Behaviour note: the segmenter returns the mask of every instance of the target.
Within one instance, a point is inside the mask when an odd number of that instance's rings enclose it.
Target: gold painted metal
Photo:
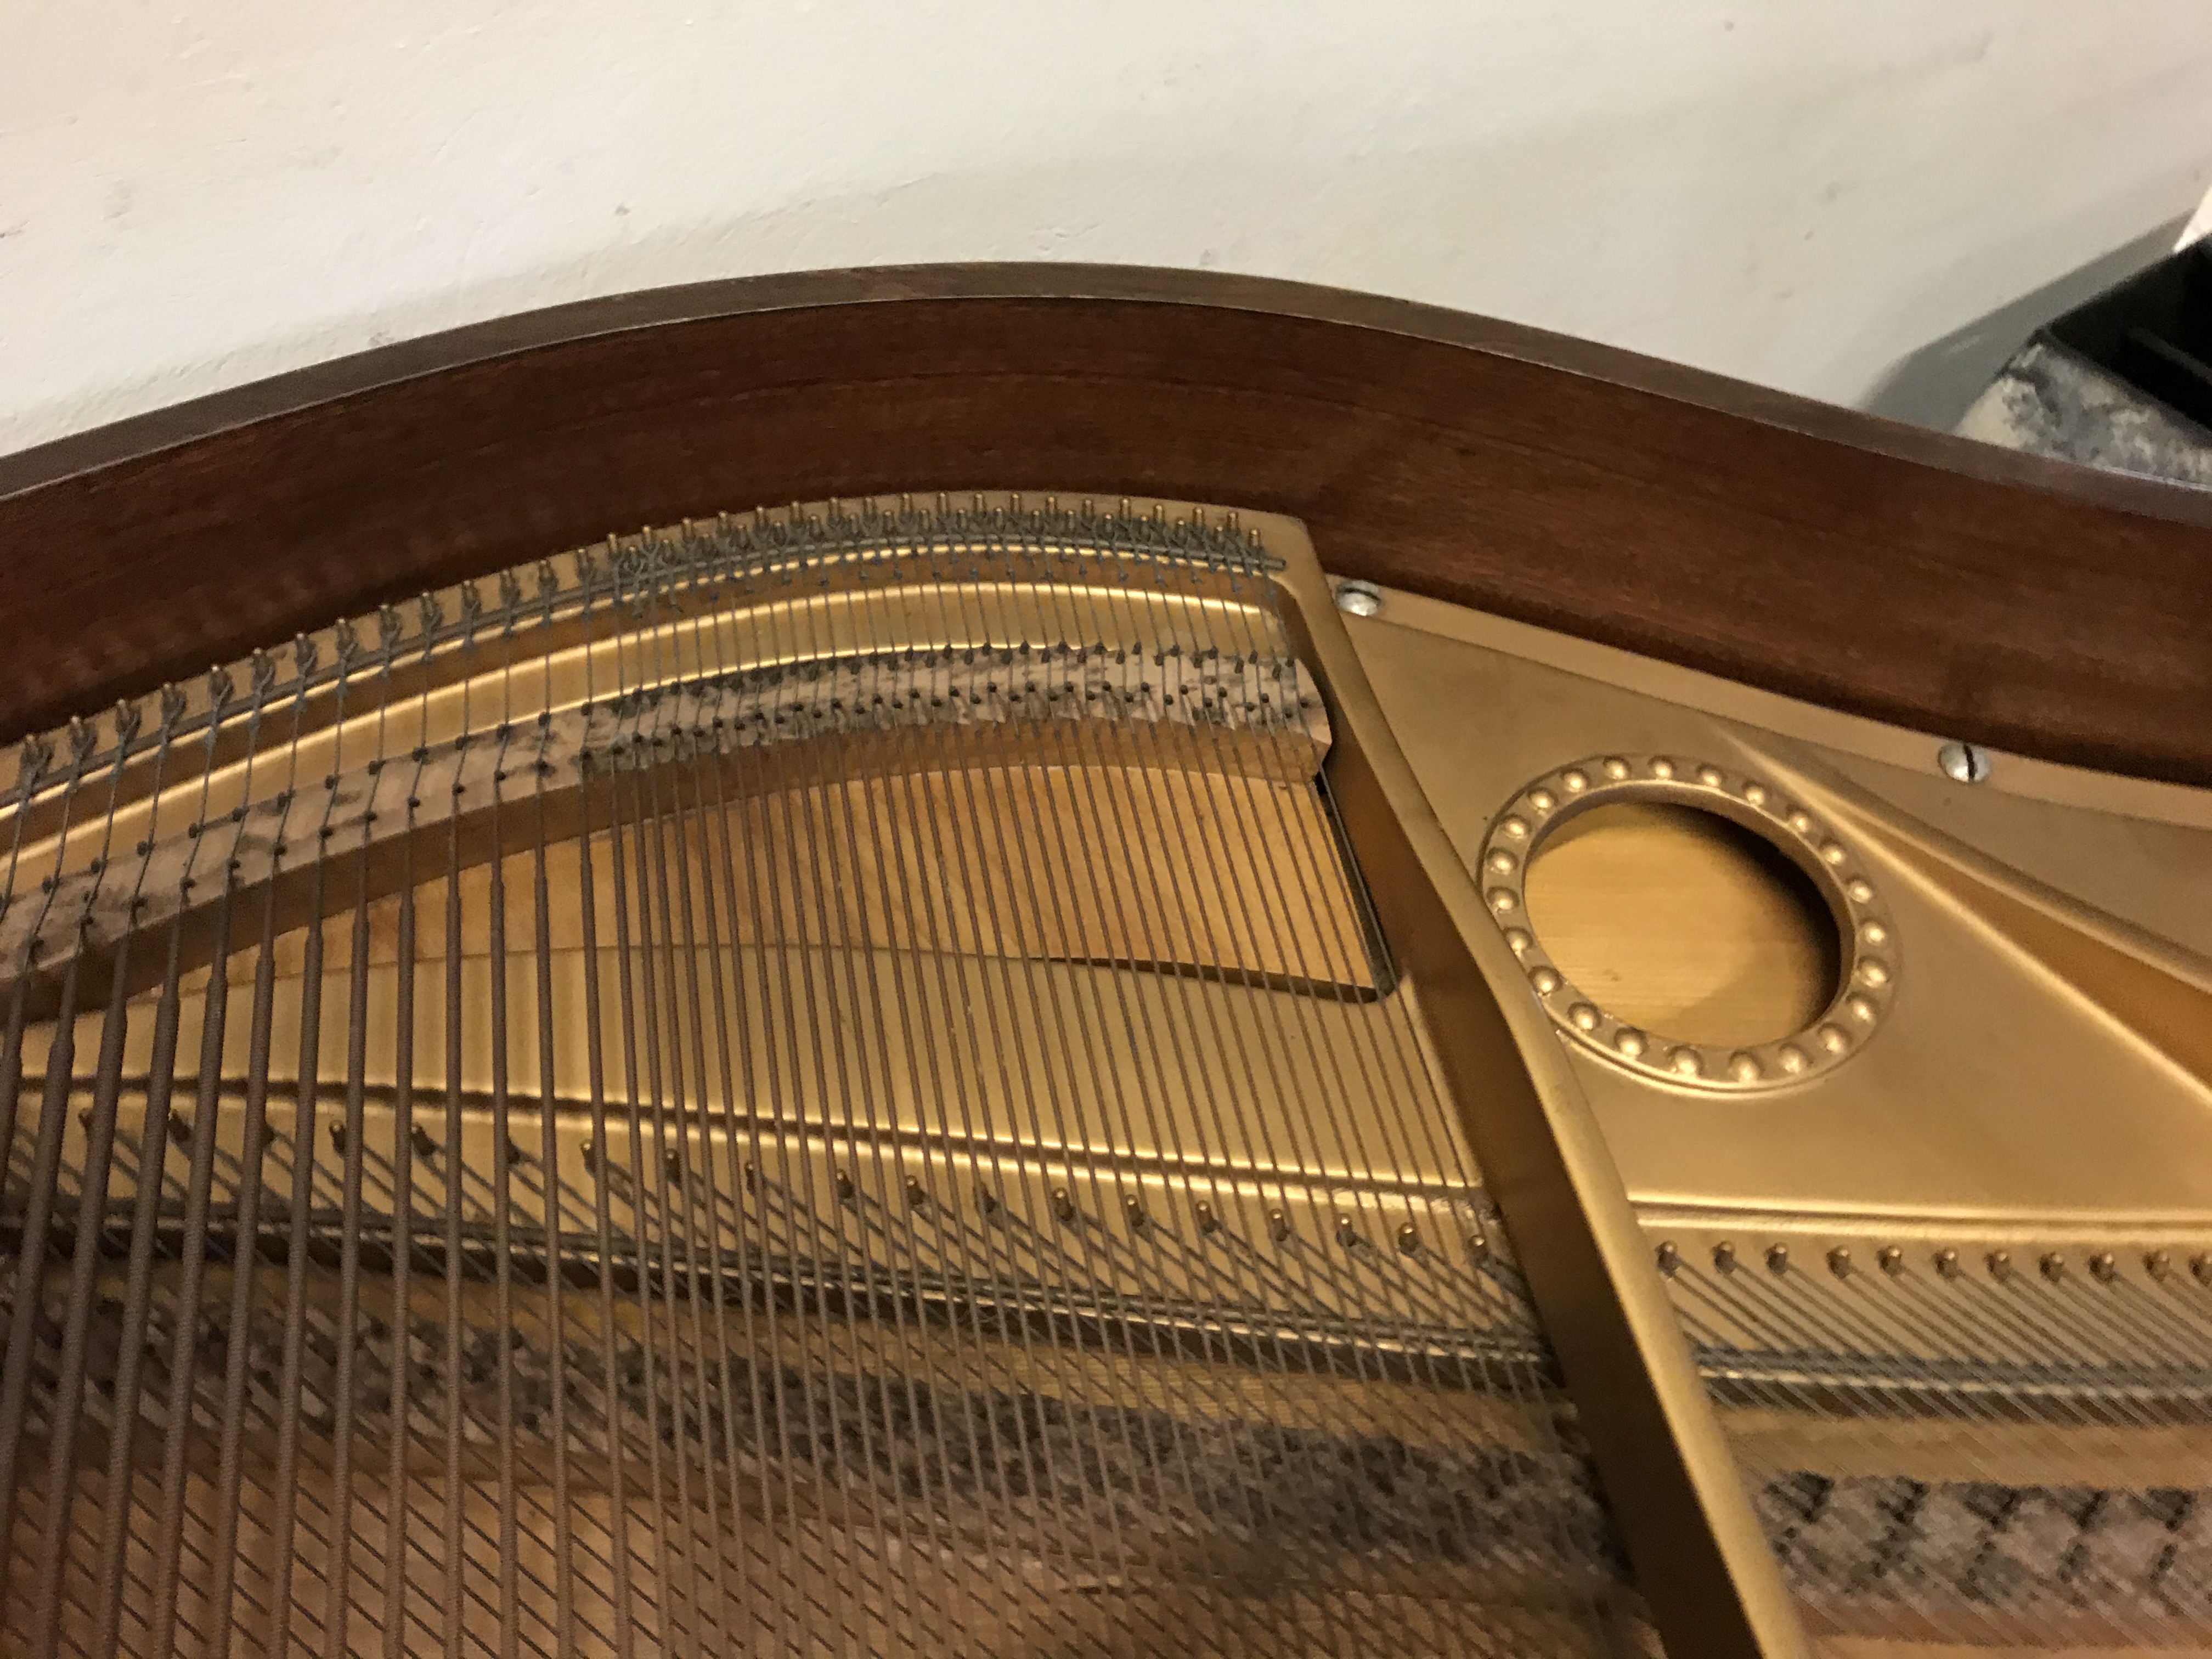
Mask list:
[[[1839,978],[1833,915],[1812,880],[1766,840],[1711,813],[1660,803],[1601,806],[1552,834],[1529,866],[1526,892],[1529,922],[1566,976],[1589,989],[1596,1003],[1642,1028],[1729,1048],[1778,1039],[1811,1025],[1832,1000]]]
[[[1806,1652],[1798,1621],[1686,1353],[1598,1127],[1541,1014],[1520,991],[1520,972],[1466,860],[1457,855],[1370,683],[1371,659],[1355,651],[1348,627],[1320,572],[1291,561],[1283,580],[1327,691],[1342,744],[1331,759],[1337,791],[1390,937],[1443,1014],[1429,1028],[1484,1169],[1529,1269],[1532,1288],[1581,1408],[1665,1638],[1703,1653],[1783,1655]]]
[[[2194,1528],[2212,1492],[2212,797],[1998,756],[1986,782],[1960,785],[1936,767],[1940,738],[1894,731],[1405,594],[1384,593],[1373,617],[1346,622],[1387,720],[1459,854],[1498,900],[1491,908],[1597,1118],[1809,1631],[1825,1651],[2200,1651],[2212,1643],[2211,1554]],[[1756,830],[1821,885],[1844,971],[1826,1016],[1794,1039],[1730,1050],[1630,1030],[1554,969],[1525,907],[1528,831],[1609,785],[1628,796],[1657,788]],[[1610,881],[1589,898],[1553,895],[1583,932],[1634,896]]]
[[[1347,623],[1389,721],[1462,859],[1480,869],[1529,781],[1577,767],[1601,780],[1605,759],[1657,755],[1713,766],[1723,787],[1686,790],[1763,832],[1826,886],[1850,968],[1827,1021],[1850,1039],[1836,1055],[1811,1041],[1800,1079],[1762,1080],[1757,1109],[1729,1103],[1724,1055],[1693,1079],[1599,1054],[1567,1017],[1577,1069],[1638,1206],[1654,1213],[1796,1215],[2137,1243],[2212,1237],[2212,1158],[2191,1156],[2212,1129],[2212,813],[2196,791],[2115,781],[2111,809],[2086,805],[2081,779],[2035,777],[2033,797],[1994,793],[2015,764],[2001,759],[1989,785],[1955,785],[1936,772],[1931,744],[1918,773],[1896,763],[1913,741],[1837,715],[1819,744],[1821,710],[1790,710],[1788,733],[1744,717],[1772,717],[1762,694],[1733,702],[1710,684],[1640,662],[1626,675],[1600,649],[1478,619],[1455,635],[1431,629],[1438,608],[1392,593],[1376,618]],[[1784,802],[1808,815],[1808,835],[1767,809]],[[1746,813],[1745,787],[1768,791],[1766,805]],[[1886,936],[1875,950],[1862,930],[1871,921]]]
[[[1844,842],[1773,785],[1694,757],[1607,755],[1578,761],[1535,781],[1514,796],[1492,823],[1480,859],[1486,904],[1521,964],[1526,979],[1564,1035],[1587,1051],[1635,1073],[1690,1086],[1735,1092],[1795,1083],[1842,1063],[1876,1035],[1899,972],[1899,944],[1875,892]],[[1820,886],[1845,943],[1838,987],[1828,1006],[1805,1028],[1763,1043],[1718,1046],[1648,1031],[1620,1018],[1560,972],[1528,916],[1527,875],[1551,835],[1583,812],[1625,802],[1664,803],[1702,809],[1769,836]]]

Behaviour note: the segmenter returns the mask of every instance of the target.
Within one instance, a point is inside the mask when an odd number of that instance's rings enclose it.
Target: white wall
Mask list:
[[[0,451],[385,339],[592,294],[732,274],[887,261],[1001,258],[1110,259],[1247,270],[1379,290],[1533,322],[1838,400],[1863,400],[1916,348],[2189,210],[2212,180],[2212,4],[2204,0],[935,0],[544,1],[0,0]]]

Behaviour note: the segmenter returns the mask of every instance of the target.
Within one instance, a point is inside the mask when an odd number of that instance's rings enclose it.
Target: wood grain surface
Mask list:
[[[795,499],[974,486],[1152,495],[1289,513],[1306,520],[1329,568],[1545,625],[1846,710],[2057,760],[2169,780],[2212,784],[2212,497],[2015,455],[1536,331],[1414,305],[1256,279],[1115,268],[1023,265],[891,269],[771,277],[665,289],[533,313],[366,353],[0,459],[1,737],[15,735],[374,603],[642,525]]]
[[[1742,1047],[1784,1039],[1813,1026],[1836,993],[1840,943],[1816,890],[1762,839],[1715,815],[1681,806],[1620,804],[1586,811],[1547,838],[1527,877],[1528,917],[1553,962],[1574,985],[1611,1013],[1668,1040]]]

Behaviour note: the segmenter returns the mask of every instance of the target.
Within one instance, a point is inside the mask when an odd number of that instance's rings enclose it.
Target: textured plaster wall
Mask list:
[[[2186,216],[2212,182],[2212,3],[2190,0],[741,0],[686,6],[647,0],[388,0],[345,6],[301,0],[0,0],[0,451],[394,337],[611,290],[764,270],[908,260],[1036,258],[1133,261],[1267,273],[1392,293],[1540,324],[1839,401],[1874,398],[1901,359],[2022,294]]]

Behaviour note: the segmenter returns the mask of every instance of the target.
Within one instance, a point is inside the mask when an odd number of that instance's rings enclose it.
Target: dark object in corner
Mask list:
[[[2212,241],[2204,240],[2179,252],[2045,325],[2015,356],[1960,424],[1965,434],[2084,464],[2212,488]]]
[[[2198,425],[2212,441],[2212,240],[2197,242],[2057,319],[2043,331],[2049,338]]]

